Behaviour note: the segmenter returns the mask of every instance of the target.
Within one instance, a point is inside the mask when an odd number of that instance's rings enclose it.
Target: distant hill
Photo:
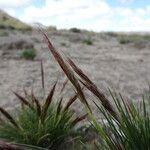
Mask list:
[[[0,8],[0,29],[8,29],[6,28],[11,29],[26,30],[32,30],[32,27],[25,23],[24,23],[18,19],[15,18],[11,16],[2,10]]]

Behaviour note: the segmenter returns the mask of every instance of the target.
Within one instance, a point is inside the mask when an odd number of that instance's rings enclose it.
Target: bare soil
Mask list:
[[[150,41],[137,42],[135,43],[120,44],[116,36],[111,35],[106,33],[98,33],[88,32],[74,33],[70,31],[60,30],[62,31],[52,31],[48,33],[50,39],[56,48],[75,61],[78,66],[90,77],[105,94],[109,97],[108,87],[112,87],[126,96],[138,99],[146,88],[148,87],[148,81],[150,81]],[[38,95],[41,90],[41,83],[40,60],[43,60],[45,73],[45,78],[46,94],[58,77],[59,79],[59,83],[57,88],[60,89],[65,77],[58,65],[55,61],[44,42],[41,34],[37,32],[30,32],[12,31],[6,30],[7,34],[1,34],[0,39],[0,105],[4,107],[11,108],[16,108],[18,105],[18,99],[14,96],[13,91],[18,91],[16,92],[22,93],[24,88],[30,91],[33,88]],[[37,52],[37,55],[34,61],[26,60],[20,56],[22,52],[26,47],[13,46],[12,48],[6,46],[21,40],[26,42],[25,46],[29,46],[33,44]],[[66,91],[63,95],[67,94],[66,96],[72,95],[73,91],[68,86]],[[80,103],[76,103],[74,107],[76,110],[80,110],[82,108]],[[84,39],[89,39],[93,42],[91,45],[86,43]],[[0,33],[4,32],[4,30],[1,30]],[[91,96],[89,92],[87,96]]]

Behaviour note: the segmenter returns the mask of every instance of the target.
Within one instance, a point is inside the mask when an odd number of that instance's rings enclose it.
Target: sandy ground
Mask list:
[[[138,99],[141,95],[146,87],[148,87],[148,81],[150,81],[150,41],[141,46],[142,43],[137,45],[133,43],[125,44],[123,45],[119,43],[116,37],[110,36],[104,33],[72,33],[68,31],[54,31],[49,33],[49,37],[57,49],[69,56],[75,61],[77,65],[81,67],[84,71],[97,85],[108,97],[107,87],[113,87],[124,95]],[[58,88],[61,89],[61,84],[65,79],[64,75],[59,67],[48,50],[46,45],[42,41],[42,36],[38,32],[30,33],[24,33],[13,31],[6,31],[10,34],[6,36],[0,36],[0,105],[4,107],[11,108],[15,108],[19,102],[12,92],[12,91],[23,92],[24,87],[25,88],[30,91],[33,86],[35,92],[38,94],[41,89],[40,61],[42,59],[44,64],[45,76],[45,83],[47,91],[51,88],[56,79],[59,78],[59,83]],[[32,42],[37,51],[37,56],[34,61],[26,60],[20,57],[22,50],[18,49],[13,49],[7,50],[3,48],[3,45],[20,40],[21,39],[27,41]],[[93,45],[88,45],[82,41],[90,37],[93,42]],[[71,95],[72,91],[68,85],[67,90],[64,94]],[[76,103],[74,107],[78,110],[82,109],[80,108],[81,104]]]

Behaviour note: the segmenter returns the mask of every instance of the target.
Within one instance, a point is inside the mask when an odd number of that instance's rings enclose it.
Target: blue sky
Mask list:
[[[25,22],[30,23],[38,22],[48,26],[49,25],[53,25],[58,27],[56,28],[69,28],[74,27],[91,30],[96,31],[150,31],[150,0],[12,0],[0,0],[0,8],[4,10],[10,14],[16,17]]]

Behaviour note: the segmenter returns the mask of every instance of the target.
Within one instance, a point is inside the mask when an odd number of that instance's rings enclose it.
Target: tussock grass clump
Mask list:
[[[119,119],[117,120],[109,113],[102,107],[98,104],[95,103],[99,110],[103,115],[104,116],[103,125],[104,126],[103,130],[103,134],[99,132],[99,134],[102,140],[102,142],[98,144],[99,149],[100,148],[102,147],[106,149],[115,150],[148,150],[150,147],[150,122],[149,101],[150,99],[145,99],[144,97],[139,106],[134,104],[135,103],[130,100],[126,100],[119,94],[113,93],[110,91],[112,97],[115,104],[117,113],[118,113]]]
[[[25,97],[15,92],[14,93],[21,103],[21,108],[16,112],[11,114],[1,107],[0,108],[0,113],[4,116],[0,120],[0,138],[6,141],[15,143],[15,144],[26,148],[33,149],[37,149],[42,150],[43,148],[50,149],[57,149],[65,143],[67,143],[67,138],[70,137],[72,142],[80,138],[80,133],[75,130],[77,124],[86,118],[87,114],[80,116],[75,115],[75,112],[70,109],[71,105],[76,101],[78,97],[78,93],[76,93],[63,105],[63,97],[61,94],[65,88],[67,82],[66,80],[63,84],[61,89],[59,93],[60,97],[58,101],[54,101],[54,97],[56,89],[57,82],[53,85],[47,97],[43,96],[42,99],[36,97],[32,90],[30,94],[25,90],[24,91]],[[45,90],[44,73],[43,64],[41,60],[41,79],[42,89]],[[4,146],[8,144],[4,143],[0,145],[0,146]],[[12,145],[8,145],[11,147]]]
[[[34,59],[36,56],[36,50],[34,49],[27,49],[23,50],[23,51],[21,55],[22,57],[28,60],[34,60]]]
[[[66,138],[70,136],[70,137],[74,138],[78,135],[75,129],[76,124],[77,124],[81,121],[86,118],[86,114],[82,116],[78,117],[80,116],[75,117],[74,112],[69,108],[72,104],[77,98],[77,94],[70,98],[66,104],[67,105],[63,105],[63,97],[61,97],[59,101],[57,103],[53,102],[56,85],[58,83],[55,83],[51,89],[48,95],[45,99],[45,101],[39,100],[33,93],[29,94],[25,91],[25,97],[22,96],[14,92],[14,93],[18,98],[22,104],[22,108],[18,111],[16,115],[12,115],[10,114],[5,110],[1,107],[0,106],[0,111],[7,120],[1,119],[0,126],[0,138],[6,140],[10,142],[14,142],[24,146],[37,149],[37,148],[42,150],[42,148],[51,149],[56,149],[65,142]],[[42,79],[42,84],[44,88],[43,79],[42,77]],[[64,89],[64,85],[63,87],[62,91]]]

